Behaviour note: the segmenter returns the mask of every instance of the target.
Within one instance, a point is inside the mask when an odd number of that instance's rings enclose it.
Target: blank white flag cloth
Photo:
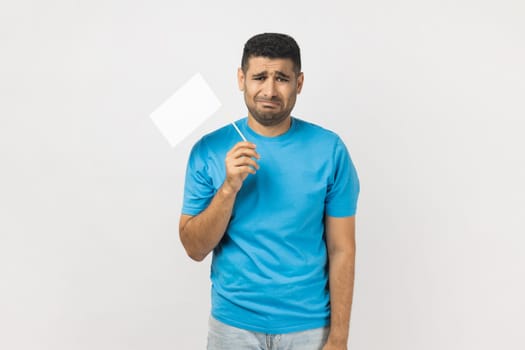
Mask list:
[[[203,123],[218,110],[221,105],[220,101],[206,82],[200,73],[197,73],[186,83],[156,109],[150,116],[153,121],[163,135],[168,141],[173,148]]]

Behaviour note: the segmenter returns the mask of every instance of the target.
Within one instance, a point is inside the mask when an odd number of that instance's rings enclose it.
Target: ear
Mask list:
[[[301,72],[298,74],[297,81],[297,94],[300,94],[301,91],[303,86],[304,80],[304,76],[303,72]]]
[[[238,68],[237,76],[238,80],[238,86],[240,91],[244,91],[245,74],[244,73],[242,69],[243,68]]]

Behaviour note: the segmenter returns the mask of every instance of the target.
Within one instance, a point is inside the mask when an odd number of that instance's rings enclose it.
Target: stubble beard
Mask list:
[[[247,102],[246,104],[249,112],[252,117],[260,124],[267,127],[274,126],[279,124],[286,120],[290,115],[292,109],[295,103],[292,103],[291,108],[277,112],[272,111],[270,110],[266,112],[257,110],[256,106],[250,106]]]
[[[248,109],[252,117],[260,124],[264,126],[274,126],[279,124],[285,120],[289,115],[288,111],[284,111],[280,113],[270,112],[260,112],[256,110],[249,107]]]

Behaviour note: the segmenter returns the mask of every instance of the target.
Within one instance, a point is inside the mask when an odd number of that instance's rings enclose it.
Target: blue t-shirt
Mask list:
[[[326,246],[324,234],[324,216],[345,217],[355,215],[359,189],[359,179],[346,147],[336,134],[311,123],[292,117],[291,126],[287,132],[277,137],[265,137],[254,132],[247,124],[247,117],[235,122],[248,141],[254,143],[261,158],[258,162],[260,168],[255,175],[249,174],[237,195],[230,222],[223,238],[214,250],[211,268],[212,294],[212,314],[217,320],[239,328],[272,334],[287,333],[322,327],[329,323],[330,313]],[[203,137],[192,149],[187,168],[182,214],[197,215],[207,207],[225,179],[225,156],[234,145],[242,140],[232,125],[228,125]]]

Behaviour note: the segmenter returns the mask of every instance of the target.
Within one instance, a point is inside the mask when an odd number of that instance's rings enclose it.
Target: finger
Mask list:
[[[247,173],[256,174],[256,170],[249,166],[243,166],[236,168],[238,169],[240,174],[245,174]]]
[[[234,152],[230,154],[230,157],[234,158],[247,157],[251,158],[253,157],[259,159],[260,159],[260,156],[255,150],[247,148],[241,148],[234,151]]]
[[[228,153],[231,154],[235,152],[239,149],[244,148],[251,149],[255,149],[256,147],[256,145],[250,142],[241,141],[243,142],[238,142],[235,146],[230,149]]]
[[[234,148],[243,147],[251,148],[255,149],[256,147],[257,146],[253,143],[248,141],[240,141],[242,142],[238,142],[234,147]]]
[[[233,176],[242,176],[248,174],[246,173],[256,174],[256,172],[257,170],[250,166],[245,165],[241,165],[239,166],[235,166],[229,169],[228,176],[228,177]]]
[[[251,166],[258,170],[259,169],[259,165],[256,161],[251,158],[246,157],[242,157],[240,158],[234,159],[230,164],[235,167],[250,166]]]
[[[227,167],[236,167],[248,165],[246,166],[252,166],[257,169],[259,168],[259,163],[258,165],[257,161],[252,158],[246,157],[241,157],[239,158],[233,158],[227,159],[226,164]]]

